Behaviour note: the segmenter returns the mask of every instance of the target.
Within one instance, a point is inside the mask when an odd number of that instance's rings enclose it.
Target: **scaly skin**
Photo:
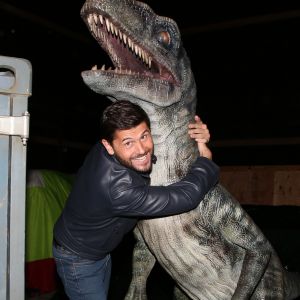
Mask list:
[[[221,185],[217,185],[207,195],[197,208],[187,213],[169,217],[139,221],[135,230],[138,240],[134,251],[133,278],[125,300],[147,299],[146,290],[146,281],[156,259],[172,277],[181,289],[192,299],[222,300],[229,299],[241,300],[246,299],[295,299],[300,293],[300,277],[296,274],[287,274],[281,264],[277,254],[261,231],[233,197]],[[151,119],[157,161],[154,165],[151,177],[151,185],[167,185],[180,179],[186,172],[198,153],[197,147],[187,134],[187,126],[193,119],[197,102],[195,81],[191,69],[189,59],[183,47],[179,31],[175,22],[169,18],[158,16],[144,3],[132,0],[87,0],[82,9],[81,14],[93,35],[112,60],[115,70],[90,70],[82,73],[83,80],[95,92],[107,96],[113,101],[127,99],[142,106]]]

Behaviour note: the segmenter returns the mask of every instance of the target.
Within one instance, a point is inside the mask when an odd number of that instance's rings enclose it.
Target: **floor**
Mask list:
[[[281,206],[277,207],[265,206],[244,206],[245,209],[264,233],[275,248],[284,266],[292,271],[300,271],[300,207]],[[123,300],[130,282],[131,270],[131,256],[134,243],[133,237],[131,235],[125,239],[112,256],[113,262],[113,266],[110,290],[109,300]],[[172,296],[173,280],[157,265],[153,270],[148,280],[147,291],[149,300],[171,300]],[[47,295],[43,295],[29,298],[33,299],[40,300],[67,300],[61,288],[57,292]]]

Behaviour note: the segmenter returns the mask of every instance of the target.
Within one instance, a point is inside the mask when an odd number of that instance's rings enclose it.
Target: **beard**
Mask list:
[[[142,173],[150,173],[152,170],[152,158],[153,154],[150,154],[151,156],[150,160],[148,164],[144,166],[135,166],[133,162],[134,159],[141,157],[142,157],[146,154],[142,155],[139,155],[126,160],[122,158],[115,152],[114,155],[119,162],[126,167],[135,171]]]

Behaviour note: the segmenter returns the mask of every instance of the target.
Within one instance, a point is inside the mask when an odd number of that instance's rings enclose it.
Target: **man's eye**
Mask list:
[[[142,140],[146,140],[148,138],[148,134],[146,134],[141,137]]]
[[[129,148],[132,144],[132,142],[127,142],[124,144],[126,148]]]

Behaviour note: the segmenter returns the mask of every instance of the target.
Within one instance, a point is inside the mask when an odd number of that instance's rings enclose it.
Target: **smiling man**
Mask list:
[[[200,155],[196,160],[187,174],[181,181],[167,186],[150,186],[150,179],[149,174],[155,159],[149,118],[142,108],[128,101],[118,101],[107,107],[102,116],[101,141],[92,148],[79,171],[75,182],[64,209],[54,228],[53,254],[56,262],[57,270],[65,289],[66,293],[71,300],[83,299],[90,300],[102,300],[107,299],[111,270],[111,263],[110,252],[118,246],[125,234],[132,230],[140,218],[155,217],[161,217],[186,212],[196,207],[211,188],[219,181],[219,168],[211,160],[211,153],[205,143],[209,138],[209,132],[206,126],[196,116],[195,123],[189,125],[188,134],[197,141]]]

